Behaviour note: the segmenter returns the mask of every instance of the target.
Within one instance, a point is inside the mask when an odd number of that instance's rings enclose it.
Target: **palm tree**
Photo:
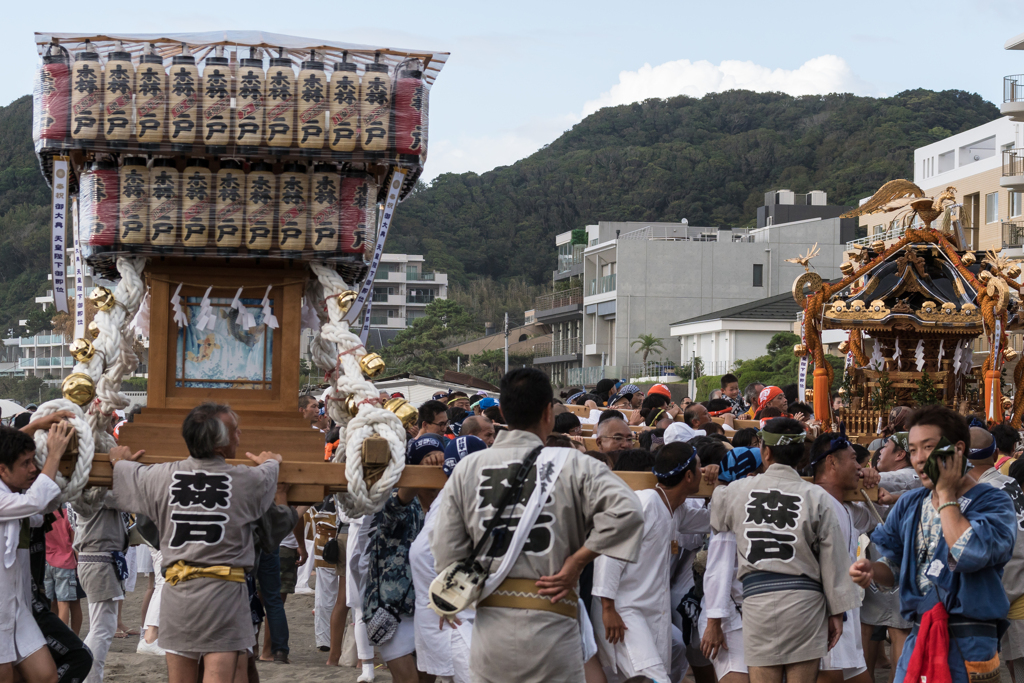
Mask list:
[[[646,363],[649,354],[653,351],[659,351],[664,352],[666,349],[663,344],[663,339],[650,334],[641,334],[638,338],[631,343],[631,347],[636,347],[637,352],[642,353],[642,362]]]

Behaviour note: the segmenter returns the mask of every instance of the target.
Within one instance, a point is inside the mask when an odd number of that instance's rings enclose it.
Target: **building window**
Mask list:
[[[1024,199],[1024,193],[1016,192],[1010,192],[1010,217],[1020,217],[1024,211],[1022,211],[1022,199]]]
[[[986,223],[993,223],[998,222],[998,192],[994,192],[985,195],[985,205]]]
[[[763,287],[763,264],[753,264],[753,287]]]

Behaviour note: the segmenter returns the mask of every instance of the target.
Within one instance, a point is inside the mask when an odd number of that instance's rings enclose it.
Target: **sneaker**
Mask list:
[[[288,657],[288,653],[285,651],[276,651],[273,655],[273,661],[276,663],[281,663],[290,664]]]
[[[322,652],[328,652],[330,651],[330,647],[328,646],[318,646],[318,650]]]
[[[137,653],[142,654],[158,656],[162,657],[166,655],[166,651],[158,645],[158,641],[151,643],[147,643],[144,639],[140,639],[136,651]]]

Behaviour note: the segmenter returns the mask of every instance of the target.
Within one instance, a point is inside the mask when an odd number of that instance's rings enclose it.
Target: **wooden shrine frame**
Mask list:
[[[268,262],[259,268],[225,268],[214,265],[181,264],[154,262],[146,269],[145,274],[151,289],[149,371],[147,408],[192,408],[203,400],[227,403],[237,410],[249,410],[293,412],[299,391],[301,299],[309,272],[304,268],[292,267],[286,262]],[[232,298],[239,287],[243,287],[243,297],[262,299],[268,285],[272,285],[273,311],[280,325],[273,333],[270,389],[206,388],[176,387],[176,360],[179,329],[174,320],[170,300],[179,283],[184,283],[180,295],[183,306],[188,297],[201,297],[209,285],[214,287],[211,298]]]

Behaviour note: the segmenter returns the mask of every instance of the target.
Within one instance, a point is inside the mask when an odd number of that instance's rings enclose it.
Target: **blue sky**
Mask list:
[[[40,4],[11,0],[6,3],[4,40],[0,47],[7,78],[0,81],[0,105],[29,92],[37,59],[32,39],[33,31],[158,32],[252,29],[354,42],[449,51],[451,56],[431,93],[430,149],[425,178],[444,172],[485,171],[529,155],[600,106],[682,93],[698,95],[731,87],[781,90],[795,94],[847,91],[867,95],[890,95],[909,88],[967,89],[999,104],[1004,75],[1024,73],[1024,51],[1003,51],[1005,40],[1024,31],[1024,3],[1019,0],[968,0],[927,3],[898,1],[824,2],[638,2],[480,1],[300,2],[250,1],[116,4],[58,0]]]

